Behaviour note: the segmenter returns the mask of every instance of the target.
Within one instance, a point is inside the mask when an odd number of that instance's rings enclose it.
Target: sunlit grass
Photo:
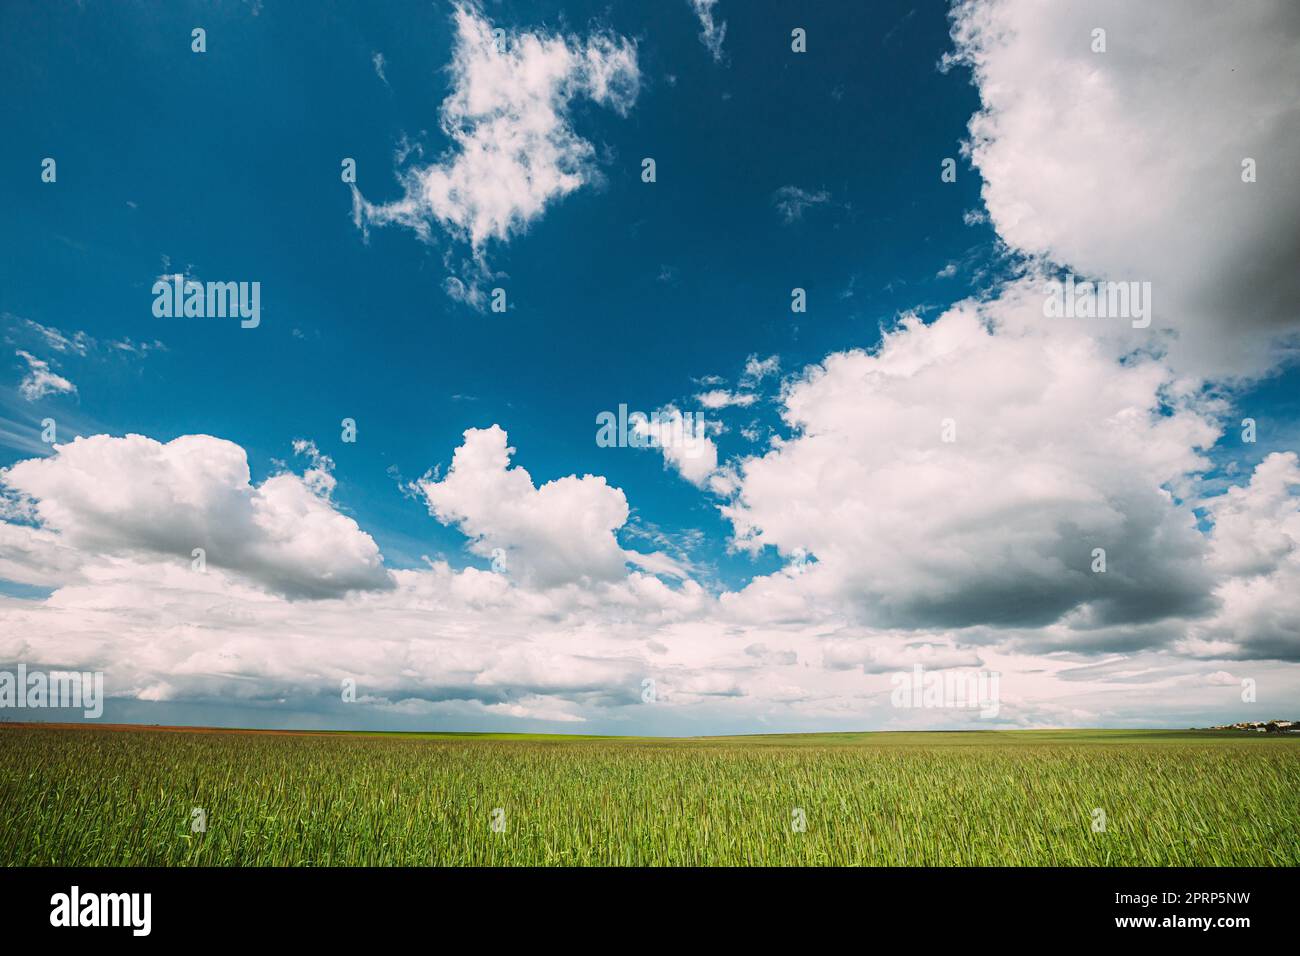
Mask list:
[[[426,735],[334,735],[298,736],[0,727],[0,865],[912,865],[1300,865],[1300,817],[1293,802],[1300,785],[1300,741],[1162,732],[1051,732],[956,734],[844,734],[686,740]],[[207,832],[191,833],[191,811],[206,810]],[[504,810],[505,832],[490,829],[493,809]],[[1094,808],[1106,813],[1106,831],[1093,832]],[[795,808],[803,810],[807,830],[793,828]]]

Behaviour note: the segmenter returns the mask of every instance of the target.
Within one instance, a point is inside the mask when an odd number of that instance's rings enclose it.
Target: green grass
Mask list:
[[[1072,731],[792,735],[683,739],[406,734],[253,735],[0,726],[0,865],[1261,865],[1300,865],[1300,739],[1224,733],[1173,731]],[[191,809],[206,809],[207,832],[191,833]],[[1106,832],[1092,832],[1093,808],[1107,812]],[[493,809],[505,810],[505,832],[491,831]],[[794,808],[805,813],[806,831],[792,828]]]

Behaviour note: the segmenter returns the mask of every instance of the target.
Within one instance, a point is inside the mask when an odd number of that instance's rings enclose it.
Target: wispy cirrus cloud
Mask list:
[[[695,396],[697,402],[705,408],[710,409],[721,409],[729,407],[747,407],[751,405],[757,400],[757,396],[750,392],[734,392],[724,389],[714,389],[699,394]]]
[[[75,385],[68,379],[52,371],[49,363],[20,348],[15,354],[26,362],[28,369],[18,385],[19,393],[29,402],[41,399],[50,395],[65,394],[75,394],[77,390]]]
[[[788,225],[800,220],[808,209],[829,203],[832,195],[826,190],[811,191],[792,185],[780,187],[773,195],[772,203],[784,222]]]
[[[6,312],[3,317],[7,324],[19,327],[34,336],[36,340],[45,346],[59,352],[85,356],[95,345],[95,340],[82,330],[67,334],[52,326],[47,326],[30,319],[21,319]]]
[[[690,6],[700,22],[701,30],[699,37],[701,42],[710,53],[715,62],[720,62],[723,58],[723,43],[725,39],[727,25],[725,21],[716,21],[714,13],[718,0],[687,0]]]

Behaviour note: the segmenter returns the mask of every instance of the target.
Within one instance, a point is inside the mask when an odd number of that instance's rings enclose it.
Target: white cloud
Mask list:
[[[46,349],[79,359],[91,357],[120,357],[124,354],[146,357],[152,352],[167,351],[166,345],[158,339],[134,341],[128,337],[115,340],[99,341],[82,330],[68,332],[5,312],[0,317],[6,327],[6,338],[9,342],[25,344],[32,348]],[[37,390],[46,389],[50,391],[76,391],[67,387],[67,379],[51,373],[49,363],[39,358],[29,351],[19,351],[33,373],[28,376]]]
[[[1118,361],[1119,355],[1078,326],[1044,321],[1034,283],[1027,280],[988,304],[961,303],[929,325],[907,316],[877,350],[833,354],[786,387],[784,419],[795,435],[740,466],[740,488],[724,514],[735,524],[738,546],[753,549],[771,545],[786,555],[801,547],[818,559],[798,588],[804,601],[838,601],[875,626],[1047,625],[1068,615],[1077,628],[1202,612],[1208,583],[1201,566],[1202,539],[1189,508],[1176,505],[1164,487],[1184,487],[1206,463],[1197,450],[1213,444],[1219,430],[1191,400],[1169,400],[1170,372],[1153,360]],[[1091,551],[1098,546],[1108,551],[1109,573],[1091,573]],[[955,441],[944,441],[945,420],[951,420]]]
[[[487,705],[486,709],[490,712],[499,713],[515,718],[567,723],[585,721],[584,717],[574,713],[560,701],[540,695],[530,695],[520,700]]]
[[[836,670],[859,669],[866,673],[884,673],[906,671],[918,664],[927,669],[965,668],[980,667],[983,659],[972,649],[959,650],[950,645],[923,643],[887,643],[856,640],[833,640],[826,642],[823,652],[823,662],[826,667]]]
[[[1111,721],[1153,724],[1202,706],[1205,665],[1160,651],[1133,652],[1096,665],[1070,649],[1066,657],[1016,652],[994,628],[881,630],[855,622],[823,598],[820,558],[759,579],[747,590],[713,597],[691,579],[672,586],[626,565],[655,562],[658,556],[621,552],[614,539],[628,508],[621,492],[592,475],[540,485],[510,463],[505,433],[496,428],[468,432],[445,480],[425,479],[433,511],[470,532],[472,551],[490,542],[511,550],[507,575],[431,561],[425,569],[390,571],[391,588],[324,589],[312,600],[290,600],[246,569],[215,566],[198,575],[165,542],[232,510],[221,505],[224,489],[242,486],[243,450],[207,436],[188,436],[173,450],[141,438],[84,440],[95,456],[62,447],[59,480],[25,462],[18,466],[34,510],[11,509],[0,526],[0,574],[56,588],[47,599],[0,598],[0,657],[105,670],[110,696],[144,701],[205,702],[283,710],[283,700],[346,725],[407,716],[454,726],[532,727],[587,721],[607,732],[653,728],[686,732],[771,720],[783,727],[993,726],[960,712],[907,714],[889,708],[890,673],[919,662],[929,669],[980,666],[1002,673],[1002,726],[1094,724],[1100,711]],[[297,484],[300,499],[330,487],[327,459],[305,441],[297,445],[311,466]],[[1281,694],[1300,691],[1295,673],[1255,660],[1247,671]],[[338,710],[339,681],[356,680],[360,703]],[[159,516],[154,530],[165,539],[141,541],[134,516]],[[1244,510],[1269,512],[1277,503],[1270,492]],[[645,679],[655,681],[657,704],[641,702]],[[110,479],[90,490],[86,469]],[[24,515],[40,517],[51,528],[23,526]],[[1230,698],[1218,711],[1233,717]]]
[[[780,366],[779,358],[776,354],[760,361],[756,354],[752,354],[747,358],[741,380],[742,387],[753,388],[767,376],[778,374]]]
[[[145,356],[154,351],[168,351],[166,344],[156,339],[151,342],[142,341],[134,342],[129,338],[109,342],[108,347],[116,351]]]
[[[695,395],[696,400],[705,408],[713,410],[734,406],[739,407],[747,407],[753,404],[757,399],[756,394],[744,392],[733,392],[723,389],[714,389]]]
[[[709,387],[695,396],[695,401],[707,409],[716,410],[731,407],[750,407],[760,399],[755,391],[767,377],[778,375],[781,362],[776,354],[760,360],[756,354],[750,354],[747,358],[739,382],[739,391],[720,387]],[[727,379],[718,375],[706,375],[695,379],[700,384],[706,386],[723,386]]]
[[[51,459],[23,461],[2,474],[10,494],[0,522],[0,575],[57,588],[48,599],[18,600],[0,596],[0,658],[81,663],[108,671],[112,695],[146,701],[218,700],[230,704],[337,698],[339,679],[352,677],[371,706],[394,713],[492,716],[543,722],[582,721],[581,709],[640,704],[640,681],[649,668],[635,647],[703,612],[710,599],[694,581],[668,586],[656,574],[681,578],[678,562],[662,554],[623,551],[614,538],[628,516],[623,493],[596,476],[564,478],[535,487],[525,470],[509,467],[505,433],[497,428],[468,431],[445,479],[418,482],[434,514],[471,534],[471,550],[502,546],[509,555],[509,573],[453,569],[440,560],[421,570],[382,570],[384,587],[344,587],[339,571],[349,550],[376,553],[369,538],[325,500],[334,487],[330,461],[308,440],[295,441],[295,451],[310,459],[304,476],[280,475],[252,487],[242,448],[208,436],[188,436],[164,445],[139,436],[98,436],[58,447]],[[190,570],[188,548],[194,540],[210,542],[208,572]],[[232,555],[230,543],[243,543],[244,554]],[[281,586],[286,578],[298,578],[292,591]]]
[[[676,565],[664,556],[627,551],[619,545],[615,534],[628,521],[629,509],[623,493],[598,476],[567,476],[536,486],[527,470],[509,463],[515,450],[507,445],[507,434],[496,426],[467,430],[444,478],[423,478],[414,485],[427,502],[431,514],[445,524],[455,524],[469,539],[471,552],[489,558],[498,547],[504,551],[510,574],[528,585],[545,588],[571,584],[619,581],[626,577],[626,563],[635,562],[658,572],[673,572]]]
[[[25,330],[39,338],[42,343],[48,347],[60,352],[70,352],[82,356],[95,346],[95,340],[82,331],[77,331],[69,335],[54,327],[46,326],[29,319],[25,319],[18,323]],[[6,313],[4,317],[12,321],[17,318]]]
[[[1223,576],[1214,593],[1222,608],[1211,620],[1194,624],[1181,646],[1187,653],[1215,657],[1246,659],[1269,657],[1300,662],[1300,457],[1294,452],[1272,453],[1257,465],[1247,485],[1230,488],[1226,493],[1205,503],[1214,525],[1207,563]]]
[[[0,579],[36,586],[55,586],[79,579],[79,570],[85,561],[83,554],[76,548],[65,545],[57,534],[23,523],[23,519],[14,520],[15,516],[6,516],[0,523]]]
[[[791,185],[780,187],[773,195],[772,202],[786,224],[790,224],[801,219],[808,208],[828,203],[831,198],[830,193],[824,190],[810,191]]]
[[[672,405],[660,410],[648,419],[639,419],[630,423],[635,434],[650,443],[647,447],[658,448],[663,454],[666,467],[672,466],[688,481],[700,487],[705,487],[718,466],[718,451],[716,445],[708,435],[710,429],[698,413],[686,415]]]
[[[1271,366],[1279,355],[1269,344],[1276,334],[1295,332],[1300,314],[1300,189],[1300,123],[1295,122],[1294,91],[1300,87],[1300,18],[1287,0],[1236,5],[1197,0],[1180,5],[1178,16],[1158,16],[1149,6],[1116,0],[1043,4],[1033,0],[959,3],[952,16],[959,59],[972,65],[984,108],[971,120],[971,158],[983,178],[983,196],[997,233],[1016,250],[1045,257],[1085,275],[1152,282],[1156,328],[1177,337],[1170,345],[1175,367],[1203,375],[1253,374]],[[1242,160],[1257,160],[1258,182],[1242,183]],[[1106,29],[1107,52],[1092,53],[1092,30]]]
[[[709,51],[715,61],[721,61],[723,57],[722,45],[724,41],[726,32],[726,22],[717,22],[714,18],[714,9],[717,4],[717,0],[687,0],[701,24],[700,40]]]
[[[48,362],[40,359],[25,350],[17,350],[15,354],[27,363],[28,369],[18,387],[20,393],[28,402],[38,400],[52,394],[68,394],[77,392],[76,386],[66,378],[52,371]]]
[[[1300,460],[1295,452],[1270,454],[1256,466],[1248,484],[1229,488],[1223,495],[1207,500],[1206,507],[1214,523],[1213,549],[1209,557],[1212,566],[1234,575],[1256,575],[1271,574],[1288,561],[1300,555],[1300,512],[1296,495],[1300,487]]]
[[[439,161],[407,170],[403,177],[405,196],[391,203],[371,203],[353,187],[354,217],[358,226],[400,224],[429,240],[435,225],[470,246],[480,275],[469,273],[456,279],[461,299],[474,303],[473,286],[488,271],[484,250],[491,239],[505,243],[542,215],[548,204],[596,180],[595,147],[576,133],[569,114],[574,101],[583,98],[625,115],[635,101],[641,83],[634,42],[601,32],[584,39],[541,33],[501,31],[501,50],[492,24],[472,5],[458,4],[454,14],[456,41],[450,72],[453,88],[441,107],[440,126],[452,145]]]
[[[202,435],[185,436],[164,444],[136,434],[118,438],[101,434],[56,446],[51,457],[24,460],[0,472],[0,483],[13,494],[30,499],[45,547],[152,560],[165,557],[188,570],[195,547],[205,550],[207,566],[229,570],[289,596],[316,597],[353,590],[391,586],[376,543],[351,518],[339,513],[329,498],[335,481],[318,460],[303,476],[281,473],[253,486],[244,450],[233,443]]]

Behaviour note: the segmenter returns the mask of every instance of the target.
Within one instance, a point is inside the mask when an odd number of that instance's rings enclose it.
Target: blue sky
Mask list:
[[[982,29],[977,5],[955,17],[943,4],[699,4],[725,29],[714,57],[695,4],[497,2],[461,6],[461,17],[633,70],[630,92],[603,98],[573,64],[552,94],[580,184],[511,219],[505,236],[472,245],[454,211],[492,200],[459,195],[418,215],[429,235],[374,213],[410,198],[407,185],[463,156],[444,111],[467,81],[456,51],[493,70],[508,58],[472,48],[448,3],[322,3],[310,12],[275,4],[7,4],[0,14],[5,84],[3,335],[7,346],[0,392],[0,467],[48,457],[53,467],[11,469],[12,528],[39,528],[81,568],[63,576],[16,545],[3,583],[11,638],[0,656],[105,669],[116,712],[142,721],[159,712],[199,722],[680,731],[891,725],[900,715],[879,710],[881,679],[917,659],[1024,671],[1110,666],[1122,675],[1065,711],[1045,706],[1058,691],[1026,679],[1012,719],[1024,725],[1237,716],[1235,698],[1204,702],[1188,686],[1233,687],[1244,659],[1279,687],[1296,688],[1293,603],[1272,609],[1276,635],[1224,617],[1245,580],[1284,596],[1293,569],[1275,541],[1257,561],[1240,556],[1288,506],[1300,418],[1289,346],[1295,318],[1283,280],[1256,274],[1230,311],[1196,294],[1200,248],[1151,253],[1152,239],[1188,230],[1204,166],[1136,172],[1121,186],[1124,156],[1006,96],[1003,79],[1029,61]],[[376,706],[361,716],[320,702],[365,652],[302,677],[272,652],[229,668],[154,652],[200,619],[129,623],[136,643],[80,645],[88,630],[59,615],[103,584],[91,566],[187,567],[187,543],[144,527],[222,526],[229,515],[136,511],[55,474],[62,461],[111,483],[116,465],[77,462],[39,439],[44,418],[58,422],[58,438],[214,436],[244,450],[251,478],[240,497],[287,473],[383,554],[369,570],[416,592],[431,565],[490,572],[493,547],[521,556],[511,600],[555,601],[547,555],[568,554],[565,533],[473,498],[485,475],[437,492],[468,429],[501,429],[533,483],[600,475],[632,511],[611,529],[620,548],[664,555],[677,570],[649,569],[672,603],[697,586],[717,608],[643,611],[645,631],[618,648],[575,650],[592,621],[568,604],[534,612],[562,634],[563,654],[504,609],[519,642],[443,674],[448,649],[371,682]],[[1150,83],[1131,47],[1180,64],[1198,37],[1155,38],[1114,8],[1111,61],[1087,51],[1087,18],[1048,25],[1025,11],[1023,41],[1061,50],[1062,69],[1016,79],[1069,113],[1098,81],[1112,93],[1092,110],[1172,112],[1178,156],[1200,154],[1190,92]],[[938,321],[964,301],[985,303],[985,323],[1018,330],[1026,287],[1067,270],[1102,278],[1155,280],[1164,329],[1139,342],[1116,325],[982,359],[978,324]],[[975,420],[988,457],[956,464],[934,486],[935,508],[966,494],[961,475],[990,484],[922,548],[902,529],[927,527],[900,502],[927,480],[931,451],[889,431],[933,395],[907,356],[954,348],[952,368],[933,373],[954,390],[935,413],[958,416],[1005,388],[1006,401]],[[752,403],[707,410],[718,467],[692,481],[655,450],[597,447],[595,415],[616,408],[697,410],[718,389]],[[1265,91],[1258,125],[1225,155],[1260,152],[1266,175],[1223,232],[1248,252],[1294,225],[1278,184],[1291,132]],[[1122,405],[1081,408],[1048,439],[1020,418],[1057,400],[1014,377],[1067,351],[1085,368],[1096,348],[1117,378]],[[260,281],[262,322],[154,317],[152,284],[176,271],[198,281]],[[1100,593],[1070,563],[1121,525],[1143,557],[1124,594]],[[1276,453],[1274,498],[1241,504],[1240,541],[1216,542],[1212,503]],[[233,615],[263,613],[248,591],[300,576],[257,556],[224,564]],[[588,572],[609,551],[603,538],[573,560],[576,607],[617,605]],[[634,702],[657,654],[680,704],[648,714]],[[1078,437],[1137,415],[1150,460],[1126,474],[1127,436]],[[448,275],[507,292],[504,315],[447,294]],[[215,499],[194,476],[156,499],[202,510]],[[800,671],[858,672],[865,686],[806,689]],[[347,589],[331,595],[365,630],[380,621]],[[748,627],[799,637],[755,633],[717,660],[707,650]],[[999,585],[985,579],[983,545],[1010,563]],[[806,594],[787,570],[803,553],[817,566]],[[1127,211],[1104,229],[1080,210],[1110,203]],[[362,214],[339,171],[343,158],[355,158]],[[862,438],[846,465],[813,450]],[[1240,38],[1266,64],[1274,46],[1262,30]],[[530,673],[489,680],[509,659],[532,661]],[[1124,685],[1145,672],[1165,682],[1137,697]],[[1037,512],[1041,480],[1067,514]],[[800,592],[743,610],[771,585]],[[1255,417],[1259,441],[1242,445],[1236,421]],[[1144,524],[1162,488],[1179,504]],[[1027,496],[1010,529],[999,499]],[[311,545],[334,554],[368,546],[350,539]],[[143,450],[141,483],[166,482]],[[600,676],[569,679],[580,661],[599,661]],[[23,388],[42,367],[65,384]],[[807,313],[791,313],[792,288],[807,290]],[[791,51],[793,28],[806,30],[807,53]],[[57,181],[41,181],[43,158],[57,160]],[[342,419],[356,420],[357,442],[341,441]],[[504,130],[536,118],[506,109]],[[655,159],[657,181],[642,182],[642,158]],[[193,28],[206,30],[206,52],[191,51]],[[956,158],[956,182],[939,176],[946,157]],[[901,383],[883,398],[872,375]],[[500,618],[464,625],[491,635]],[[760,380],[745,367],[775,357]],[[575,500],[575,522],[598,504]],[[309,644],[314,623],[290,625]],[[965,717],[921,714],[933,726]],[[310,603],[288,593],[286,614]]]
[[[377,538],[390,562],[409,567],[434,550],[463,562],[462,535],[427,520],[423,508],[394,494],[391,466],[410,479],[448,458],[464,428],[494,423],[545,438],[522,448],[520,462],[540,476],[592,471],[626,490],[644,519],[667,529],[723,530],[714,510],[662,475],[662,461],[593,445],[595,410],[689,402],[702,375],[738,376],[748,354],[778,355],[792,368],[840,348],[870,345],[898,310],[959,298],[989,257],[994,236],[987,225],[961,226],[962,211],[978,207],[978,180],[964,162],[957,184],[940,183],[936,157],[954,156],[977,98],[966,75],[934,68],[948,43],[945,10],[884,5],[872,15],[898,29],[888,38],[852,30],[853,10],[809,10],[817,68],[771,60],[785,39],[764,26],[780,6],[728,23],[725,68],[702,53],[698,23],[683,2],[648,19],[600,4],[494,4],[503,25],[585,27],[594,21],[638,39],[645,80],[631,116],[582,108],[574,125],[606,155],[603,184],[559,201],[517,241],[493,252],[494,265],[508,273],[509,314],[481,314],[441,294],[442,255],[398,230],[374,231],[367,245],[353,223],[338,160],[354,156],[369,199],[396,196],[393,150],[404,136],[435,154],[446,146],[436,126],[452,39],[444,5],[399,4],[381,23],[367,4],[330,4],[330,16],[307,18],[272,6],[137,8],[134,17],[104,6],[9,12],[45,41],[13,50],[12,138],[59,159],[57,195],[20,169],[32,156],[5,154],[19,228],[6,233],[4,254],[19,282],[7,284],[4,308],[12,315],[106,339],[159,340],[167,348],[142,362],[89,360],[76,370],[77,398],[63,403],[88,432],[138,432],[161,440],[196,431],[227,437],[247,448],[255,479],[289,456],[291,439],[308,436],[341,462],[339,498]],[[200,279],[262,278],[264,322],[256,331],[232,323],[168,323],[152,316],[150,287],[158,274],[188,268]],[[772,198],[785,185],[831,196],[786,225]],[[748,577],[753,565],[712,546],[704,556],[731,582]],[[209,53],[198,56],[180,41],[201,20],[208,31]],[[790,314],[790,288],[808,289],[809,315]],[[338,421],[358,420],[357,446],[342,446]],[[656,158],[658,182],[641,183],[640,161]],[[70,59],[59,52],[80,37],[92,55]],[[953,278],[934,278],[951,260],[969,264]],[[375,73],[373,54],[383,53],[386,83]]]

